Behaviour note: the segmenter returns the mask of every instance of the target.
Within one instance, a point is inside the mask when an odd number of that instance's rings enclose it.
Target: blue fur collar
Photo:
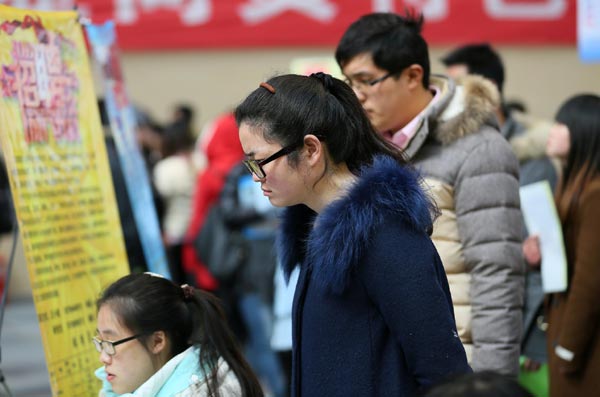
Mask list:
[[[419,176],[410,167],[402,167],[392,158],[385,156],[378,156],[372,166],[363,168],[359,179],[346,196],[333,202],[323,210],[313,228],[317,214],[304,205],[289,207],[285,209],[277,242],[278,253],[287,277],[299,262],[311,267],[312,278],[334,293],[341,294],[347,287],[350,281],[353,269],[358,265],[376,227],[389,217],[396,217],[404,220],[407,226],[425,232],[430,231],[432,226],[432,204],[419,185]]]

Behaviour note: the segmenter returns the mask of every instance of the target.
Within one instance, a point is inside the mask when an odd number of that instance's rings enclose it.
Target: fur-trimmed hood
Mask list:
[[[428,196],[421,189],[419,176],[410,167],[399,165],[393,158],[382,156],[375,158],[373,165],[362,169],[360,178],[344,197],[330,204],[318,215],[303,204],[287,208],[284,212],[280,231],[277,242],[278,252],[287,277],[298,263],[310,267],[313,279],[323,287],[339,295],[347,288],[353,271],[361,261],[365,252],[368,248],[376,228],[386,219],[392,218],[403,220],[407,227],[424,232],[430,232],[432,227],[432,216],[435,208]]]
[[[427,139],[432,138],[445,145],[449,144],[464,136],[478,132],[485,125],[498,126],[495,110],[500,105],[500,94],[492,82],[482,77],[474,75],[468,75],[456,81],[445,76],[439,75],[432,75],[429,83],[439,89],[441,98],[427,108],[422,116],[422,120],[417,133],[409,145],[403,152],[411,159]]]

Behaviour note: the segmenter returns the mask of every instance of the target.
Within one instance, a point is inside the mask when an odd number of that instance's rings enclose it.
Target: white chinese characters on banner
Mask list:
[[[0,0],[0,4],[5,4],[10,5],[16,8],[42,10],[46,11],[55,10],[72,10],[75,5],[75,0],[22,0],[4,1]]]
[[[427,21],[438,21],[444,19],[448,16],[448,0],[404,0],[404,7],[415,8],[423,13]],[[374,12],[397,12],[395,5],[396,1],[394,0],[373,0],[372,3]]]
[[[132,25],[138,22],[142,14],[160,9],[173,10],[178,12],[182,24],[190,26],[207,24],[213,15],[213,0],[114,0],[114,18],[117,23],[123,25]],[[246,24],[253,25],[267,21],[287,11],[294,11],[321,22],[332,22],[339,13],[339,5],[328,0],[247,0],[238,9],[239,16]],[[559,20],[564,17],[568,10],[568,0],[482,0],[484,12],[490,17],[497,20]],[[428,22],[440,21],[449,18],[449,0],[403,0],[403,7],[413,8],[422,12]],[[76,0],[0,0],[0,4],[5,4],[20,8],[42,10],[72,10],[76,4]],[[371,0],[372,12],[404,12],[397,7],[398,0]],[[87,4],[84,0],[80,6],[80,11],[87,11]]]
[[[200,25],[209,21],[212,15],[212,5],[210,0],[115,0],[115,18],[118,24],[128,25],[136,23],[140,17],[140,13],[153,11],[160,8],[174,10],[178,12],[181,20],[184,25]]]
[[[494,19],[526,19],[549,20],[557,20],[562,18],[567,11],[567,0],[547,0],[543,1],[529,0],[514,1],[500,0],[484,0],[484,8],[487,14]]]
[[[247,0],[249,1],[241,6],[239,12],[240,17],[248,24],[257,24],[269,19],[286,11],[292,10],[303,14],[309,17],[322,22],[327,22],[332,20],[336,17],[338,10],[336,5],[325,0]]]

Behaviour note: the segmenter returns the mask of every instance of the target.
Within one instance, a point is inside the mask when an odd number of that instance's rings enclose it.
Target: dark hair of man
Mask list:
[[[362,166],[371,164],[377,154],[385,154],[394,158],[401,164],[406,163],[399,151],[376,133],[356,96],[350,87],[340,80],[322,73],[318,73],[310,76],[290,75],[283,75],[271,78],[267,83],[274,89],[274,93],[263,87],[256,88],[236,109],[235,115],[238,125],[245,123],[252,126],[261,128],[266,141],[279,143],[283,147],[293,145],[303,146],[303,137],[309,134],[315,135],[325,144],[334,164],[345,163],[351,172],[358,175]],[[290,164],[295,165],[298,160],[298,152],[294,152],[287,156]]]
[[[180,104],[176,105],[175,110],[176,114],[181,118],[179,119],[189,124],[191,124],[193,120],[195,112],[194,111],[192,106],[187,104],[181,103],[183,104]]]
[[[130,274],[116,281],[105,290],[97,302],[98,309],[104,305],[109,305],[122,324],[135,334],[142,334],[149,338],[153,332],[164,331],[172,345],[171,358],[193,345],[200,345],[200,368],[209,368],[207,385],[210,397],[219,397],[217,373],[217,364],[220,356],[224,359],[235,374],[242,390],[242,395],[248,397],[263,396],[259,382],[241,353],[238,344],[229,328],[218,299],[209,293],[196,289],[192,298],[186,299],[183,289],[169,280],[164,278],[147,274]]]
[[[566,125],[570,134],[570,150],[563,171],[562,181],[557,190],[557,196],[562,220],[574,209],[578,202],[581,193],[589,181],[600,174],[600,96],[593,94],[581,94],[570,98],[558,110],[555,120],[559,123]]]
[[[528,109],[526,104],[522,101],[514,99],[505,102],[505,107],[508,112],[508,113],[515,112],[519,112],[524,114],[528,113]]]
[[[371,54],[373,63],[379,68],[395,74],[399,74],[408,67],[414,64],[420,65],[423,70],[423,87],[429,89],[430,64],[427,44],[421,34],[424,19],[422,14],[417,15],[407,10],[405,17],[391,13],[374,13],[363,16],[349,26],[339,42],[335,54],[336,60],[341,68],[358,55],[365,53]]]
[[[195,140],[192,134],[189,123],[184,120],[179,120],[172,123],[166,127],[161,137],[162,139],[162,153],[163,157],[171,156],[175,154],[192,150],[194,145]]]
[[[482,371],[482,372],[463,374],[452,377],[441,383],[432,387],[429,391],[424,394],[424,397],[534,397],[532,393],[519,384],[516,380],[500,374],[490,371]]]
[[[498,53],[487,43],[471,44],[460,47],[445,55],[441,60],[446,67],[462,64],[466,65],[469,74],[474,74],[482,76],[494,82],[500,93],[502,93],[505,76],[504,67],[502,60]]]

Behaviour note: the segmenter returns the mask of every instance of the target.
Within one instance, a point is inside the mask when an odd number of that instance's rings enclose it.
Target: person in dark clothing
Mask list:
[[[466,355],[457,332],[448,284],[442,263],[429,236],[436,208],[421,188],[418,177],[395,148],[376,133],[351,88],[343,82],[322,72],[310,76],[286,75],[274,77],[251,93],[235,110],[241,144],[246,156],[245,164],[273,206],[285,207],[277,239],[278,255],[288,276],[297,265],[301,267],[293,305],[293,360],[291,396],[409,396],[453,373],[469,372]]]

